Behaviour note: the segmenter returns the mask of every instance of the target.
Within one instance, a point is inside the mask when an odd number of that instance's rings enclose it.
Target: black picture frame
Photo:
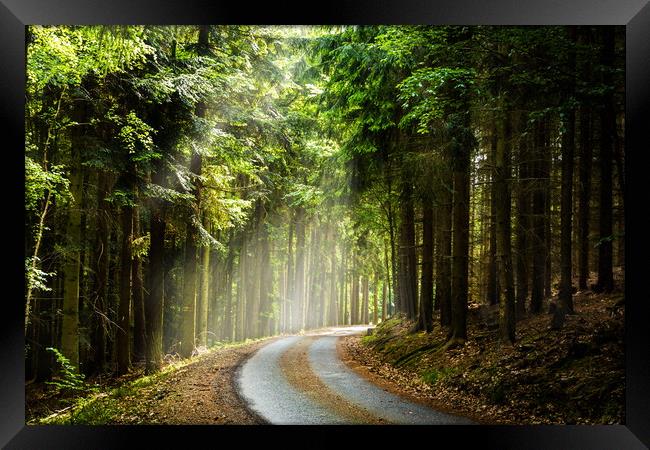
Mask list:
[[[427,2],[415,0],[336,0],[312,5],[282,1],[255,5],[242,2],[195,0],[116,0],[103,2],[98,0],[0,0],[0,123],[8,126],[0,141],[3,150],[3,212],[9,215],[3,219],[4,278],[0,336],[0,444],[5,448],[124,448],[144,438],[150,447],[172,448],[192,444],[194,438],[203,438],[211,446],[223,445],[234,437],[240,444],[249,444],[254,437],[288,446],[294,442],[304,447],[347,444],[352,437],[368,446],[394,438],[406,444],[422,438],[424,446],[447,442],[461,449],[468,444],[483,448],[518,449],[637,449],[650,447],[650,327],[645,323],[648,319],[648,287],[644,275],[649,227],[644,208],[643,157],[650,149],[644,134],[650,123],[650,6],[647,0],[575,0],[569,3],[555,0],[442,0]],[[299,427],[123,426],[25,426],[23,302],[24,294],[24,250],[17,237],[24,231],[20,218],[24,216],[24,163],[21,151],[24,146],[25,24],[101,24],[381,24],[606,25],[625,25],[626,29],[626,256],[626,417],[624,425],[580,426],[485,426],[381,427]],[[635,192],[642,196],[635,202]]]

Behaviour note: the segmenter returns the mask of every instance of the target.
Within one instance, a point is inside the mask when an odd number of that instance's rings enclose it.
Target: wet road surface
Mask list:
[[[336,345],[341,336],[365,333],[367,326],[330,328],[306,335],[280,338],[262,348],[243,364],[237,375],[237,386],[240,394],[247,403],[249,408],[270,424],[431,424],[474,424],[469,419],[440,412],[412,402],[378,387],[353,371],[339,358]]]

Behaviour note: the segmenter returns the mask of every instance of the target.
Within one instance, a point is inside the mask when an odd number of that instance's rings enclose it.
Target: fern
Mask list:
[[[45,383],[56,387],[61,391],[67,391],[78,392],[88,390],[84,380],[85,376],[77,371],[77,370],[63,354],[57,348],[48,347],[46,350],[53,352],[60,367],[59,375],[52,379],[54,380]]]

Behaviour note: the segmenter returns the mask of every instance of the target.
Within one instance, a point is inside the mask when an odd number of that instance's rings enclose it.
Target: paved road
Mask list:
[[[273,424],[473,424],[469,419],[449,415],[412,402],[386,391],[363,378],[349,368],[339,359],[336,349],[336,342],[341,336],[363,333],[368,327],[328,328],[319,332],[302,336],[291,336],[278,339],[262,348],[244,363],[238,374],[237,385],[240,393],[250,408],[265,420]]]

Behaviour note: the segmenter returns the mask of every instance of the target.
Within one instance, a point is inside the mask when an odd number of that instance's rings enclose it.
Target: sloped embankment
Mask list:
[[[27,423],[33,425],[49,424],[92,425],[141,424],[190,425],[260,424],[260,420],[249,410],[237,393],[233,382],[239,364],[269,341],[269,338],[217,346],[200,355],[168,365],[160,372],[149,376],[134,371],[128,375],[116,380],[111,387],[96,385],[95,392],[80,398],[64,398],[41,389],[37,392],[33,386],[27,393]]]
[[[412,324],[393,318],[379,325],[371,336],[349,337],[343,344],[344,351],[359,362],[367,371],[400,385],[402,389],[445,410],[477,418],[486,423],[541,424],[616,424],[624,422],[625,373],[624,368],[624,310],[622,294],[608,295],[580,292],[574,298],[576,314],[568,316],[563,330],[556,331],[549,328],[550,315],[527,316],[517,323],[517,342],[513,347],[499,344],[495,311],[470,310],[468,325],[469,340],[463,348],[444,350],[445,334],[439,327],[430,334],[409,332]]]

